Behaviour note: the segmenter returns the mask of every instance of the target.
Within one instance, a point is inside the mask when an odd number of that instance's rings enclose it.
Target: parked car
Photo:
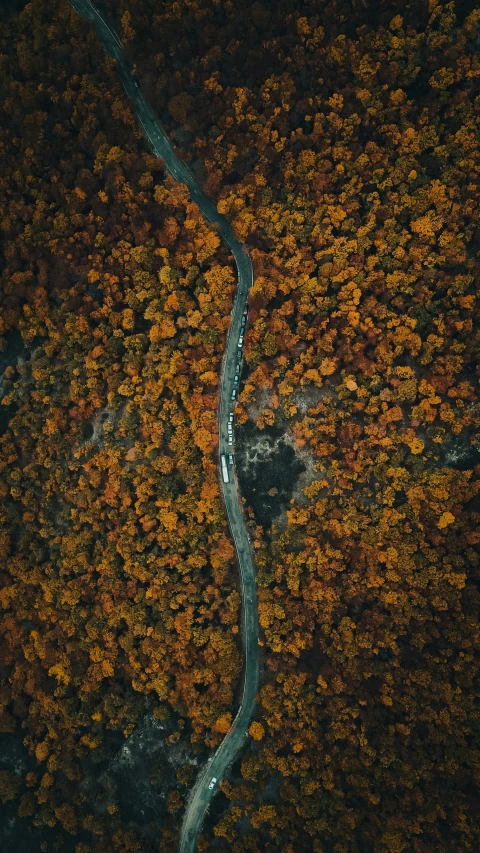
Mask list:
[[[248,309],[246,308],[243,312],[243,316],[245,316],[246,317],[248,313]]]
[[[243,344],[243,336],[244,335],[240,336],[238,343],[238,347],[241,348]]]
[[[235,400],[236,394],[236,389],[234,388],[232,392],[231,399],[234,400]]]
[[[233,455],[231,454],[229,454],[228,459],[230,465],[233,465],[234,463]]]

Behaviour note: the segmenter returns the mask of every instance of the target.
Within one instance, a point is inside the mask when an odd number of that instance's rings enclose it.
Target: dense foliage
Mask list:
[[[118,23],[131,63],[177,146],[251,251],[255,270],[245,354],[249,370],[237,407],[237,422],[287,432],[298,453],[312,462],[308,484],[268,529],[253,522],[264,664],[257,716],[238,776],[223,784],[225,812],[212,821],[218,849],[235,851],[369,853],[466,853],[479,848],[479,622],[478,281],[480,274],[480,13],[463,3],[378,2],[370,11],[363,2],[243,3],[185,0],[160,6],[152,0],[112,0],[101,5]],[[217,384],[235,280],[231,258],[183,191],[144,148],[129,106],[95,36],[66,4],[36,0],[6,26],[1,49],[2,242],[1,313],[6,355],[10,330],[19,330],[31,356],[4,371],[4,402],[11,416],[2,441],[4,732],[20,728],[39,769],[27,778],[5,777],[1,790],[37,823],[94,833],[77,851],[145,850],[140,828],[126,828],[115,802],[93,804],[82,788],[90,753],[106,754],[109,728],[129,734],[145,712],[176,721],[172,737],[193,753],[218,743],[230,724],[242,662],[236,641],[240,611],[233,556],[218,487],[215,456]],[[172,849],[192,773],[184,764],[171,788],[159,837],[162,850]],[[212,844],[206,831],[198,849]]]

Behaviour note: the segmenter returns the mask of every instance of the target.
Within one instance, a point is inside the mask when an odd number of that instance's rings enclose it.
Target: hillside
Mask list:
[[[480,223],[480,12],[467,2],[253,2],[104,0],[98,7],[116,24],[133,70],[179,152],[249,250],[254,266],[241,386],[236,412],[236,459],[255,556],[261,630],[261,685],[251,739],[215,799],[197,849],[257,853],[472,853],[479,848],[479,517],[480,449],[478,438]],[[199,766],[224,736],[238,705],[241,670],[239,577],[217,478],[218,380],[236,283],[233,260],[196,205],[146,148],[114,69],[90,28],[64,0],[35,0],[3,22],[0,34],[0,314],[1,674],[0,797],[3,803],[2,845],[35,852],[144,853],[175,850],[186,798]]]

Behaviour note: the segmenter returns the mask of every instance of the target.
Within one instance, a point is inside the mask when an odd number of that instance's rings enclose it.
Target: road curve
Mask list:
[[[128,68],[119,37],[104,20],[90,0],[68,0],[73,8],[93,26],[107,55],[117,60],[118,74],[127,96],[133,101],[137,118],[152,152],[162,159],[169,174],[188,188],[191,197],[209,221],[216,224],[218,231],[232,252],[237,268],[237,289],[221,372],[219,419],[219,457],[232,451],[228,443],[228,421],[231,410],[235,371],[239,353],[238,342],[249,289],[253,282],[253,270],[251,260],[245,247],[237,240],[229,223],[217,210],[213,201],[205,195],[186,165],[176,154],[166,134]],[[255,705],[255,698],[258,688],[258,616],[254,566],[247,533],[240,505],[235,469],[228,465],[229,482],[225,483],[220,477],[231,533],[234,540],[240,569],[242,596],[242,637],[245,660],[243,691],[239,709],[228,733],[200,773],[190,794],[181,830],[180,853],[194,853],[198,833],[209,805],[227,768],[237,755],[246,736]],[[211,790],[208,786],[214,777],[216,781]]]

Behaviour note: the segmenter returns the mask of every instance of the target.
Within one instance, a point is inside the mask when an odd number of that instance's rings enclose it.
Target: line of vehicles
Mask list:
[[[244,335],[248,312],[245,308],[242,317],[240,334],[237,346],[237,360],[233,382],[233,388],[231,394],[231,402],[235,401],[238,391],[240,381],[242,354]],[[221,456],[222,479],[224,483],[229,482],[228,466],[232,467],[233,465],[233,452],[228,453],[228,465],[227,464],[227,455],[223,454]],[[233,448],[233,429],[234,413],[230,410],[227,427],[227,438],[228,446]]]
[[[231,399],[233,402],[236,398],[240,377],[240,364],[242,355],[242,351],[244,339],[244,334],[248,312],[246,308],[243,313],[241,324],[240,334],[237,346],[238,352],[238,356],[233,383],[233,389],[231,393]]]

